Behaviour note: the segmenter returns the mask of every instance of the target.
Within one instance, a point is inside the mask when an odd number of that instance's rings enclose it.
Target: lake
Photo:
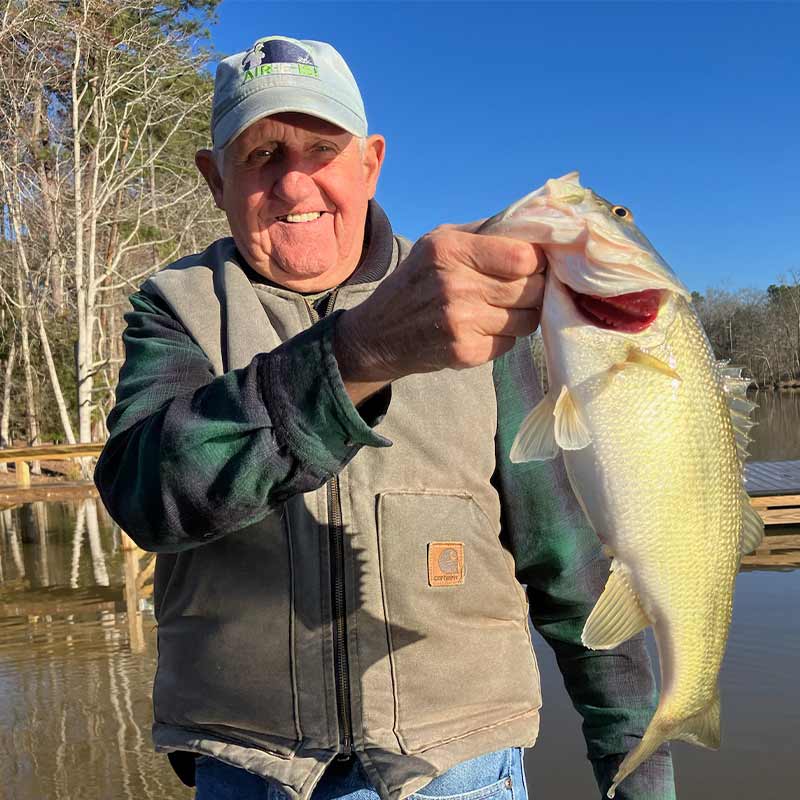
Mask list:
[[[146,599],[142,600],[142,643],[138,646],[129,624],[124,593],[126,556],[121,538],[98,502],[91,499],[63,503],[36,503],[0,513],[0,797],[16,800],[188,800],[193,794],[176,779],[163,756],[152,753],[150,692],[155,663],[155,624]],[[800,728],[800,570],[749,569],[738,576],[730,640],[721,675],[723,745],[718,753],[679,743],[673,745],[679,798],[686,800],[751,798],[777,800],[798,795],[797,741]],[[543,680],[544,703],[539,743],[525,755],[531,799],[597,797],[580,730],[580,719],[571,707],[549,648],[538,636],[535,643]],[[755,460],[800,459],[800,392],[758,393],[758,421],[751,450]]]

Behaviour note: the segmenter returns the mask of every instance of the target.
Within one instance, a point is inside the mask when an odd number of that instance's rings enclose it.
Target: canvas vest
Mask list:
[[[158,556],[155,597],[159,656],[154,691],[154,740],[158,750],[189,750],[213,756],[273,780],[295,800],[305,800],[344,742],[343,720],[352,731],[352,747],[383,800],[401,800],[455,764],[504,747],[533,745],[538,731],[540,699],[539,676],[531,645],[526,594],[515,578],[513,559],[500,543],[500,499],[490,482],[495,463],[496,401],[490,363],[477,368],[408,376],[393,383],[390,408],[377,430],[393,442],[392,447],[362,447],[335,479],[318,490],[295,496],[257,524],[194,549]],[[219,374],[242,366],[314,324],[313,314],[304,296],[283,288],[251,283],[237,262],[232,239],[224,239],[158,273],[142,288],[166,301]],[[333,309],[354,307],[370,295],[379,282],[341,286]],[[408,253],[409,242],[396,236],[388,275]],[[334,584],[346,613],[343,626],[334,617]],[[226,681],[227,666],[235,661],[247,680]],[[334,520],[343,532],[335,548],[330,534]]]

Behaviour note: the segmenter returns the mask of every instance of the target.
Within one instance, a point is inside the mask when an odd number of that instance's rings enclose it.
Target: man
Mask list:
[[[528,598],[533,621],[556,651],[568,690],[583,720],[590,757],[601,791],[652,715],[656,694],[641,637],[610,652],[592,653],[580,646],[580,631],[608,576],[608,565],[571,494],[561,465],[512,465],[507,456],[518,425],[538,397],[528,337],[538,324],[545,263],[540,249],[522,242],[474,234],[470,226],[437,229],[413,246],[394,234],[374,195],[386,147],[381,135],[368,135],[363,104],[353,76],[341,56],[328,44],[270,36],[221,63],[216,74],[211,149],[197,152],[196,161],[233,234],[155,275],[133,297],[125,334],[126,358],[95,479],[110,513],[141,546],[157,552],[155,605],[159,626],[159,662],[154,691],[154,741],[201,800],[226,797],[404,798],[409,795],[524,798],[521,751],[537,739],[540,687],[528,629]],[[619,787],[618,798],[673,798],[670,755],[662,750]]]

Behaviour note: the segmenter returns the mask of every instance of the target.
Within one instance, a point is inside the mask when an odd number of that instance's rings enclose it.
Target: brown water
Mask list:
[[[164,757],[152,753],[150,688],[155,665],[154,620],[143,599],[144,644],[142,652],[133,652],[124,593],[124,555],[119,537],[96,500],[64,504],[36,504],[0,513],[0,800],[176,800],[193,796],[172,773]],[[798,796],[798,761],[795,752],[800,740],[800,570],[770,571],[755,569],[739,575],[729,646],[722,672],[723,746],[718,754],[677,742],[673,747],[678,788],[681,800],[754,798],[774,800]],[[532,799],[597,797],[580,730],[580,719],[571,707],[547,644],[536,638],[545,698],[539,743],[525,755]],[[800,458],[800,392],[759,397],[761,423],[752,450],[756,460]]]

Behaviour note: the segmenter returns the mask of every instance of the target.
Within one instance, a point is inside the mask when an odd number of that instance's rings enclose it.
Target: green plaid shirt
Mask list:
[[[315,490],[338,473],[362,447],[391,445],[375,428],[391,409],[391,386],[354,408],[348,397],[332,350],[339,310],[270,352],[257,355],[248,366],[215,377],[207,357],[161,300],[140,292],[132,296],[124,337],[126,356],[117,388],[117,402],[108,419],[110,438],[98,462],[94,478],[111,516],[144,548],[161,552],[176,552],[253,525],[296,493]],[[518,579],[527,586],[532,622],[555,652],[567,690],[582,719],[587,749],[601,793],[606,791],[620,761],[642,735],[658,703],[651,666],[642,634],[611,651],[588,651],[580,642],[582,627],[608,579],[608,564],[570,489],[561,460],[512,464],[507,456],[518,427],[540,396],[527,339],[520,339],[513,349],[493,362],[498,414],[494,484],[501,497],[504,544],[515,556]],[[622,783],[616,794],[622,800],[668,800],[675,797],[671,758],[665,746]]]

